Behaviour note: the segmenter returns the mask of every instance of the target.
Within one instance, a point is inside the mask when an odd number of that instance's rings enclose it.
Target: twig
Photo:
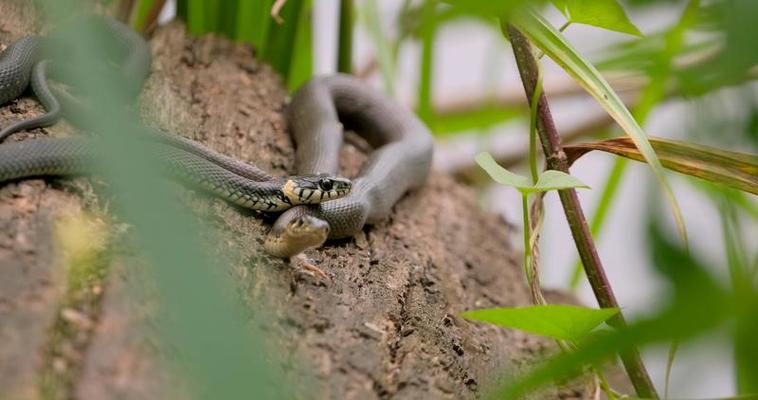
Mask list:
[[[585,271],[599,305],[604,308],[611,307],[619,307],[604,271],[575,190],[568,189],[559,191],[559,196],[580,257],[585,267]],[[568,163],[552,118],[546,96],[542,93],[538,102],[538,122],[537,127],[548,167],[552,169],[568,173]],[[531,44],[523,34],[511,25],[503,23],[502,30],[510,39],[520,75],[525,89],[527,100],[531,97],[537,82],[538,68]],[[637,349],[631,349],[620,354],[624,366],[638,396],[657,399],[658,396],[645,368]],[[607,322],[616,329],[623,329],[626,325],[623,316],[620,312]]]
[[[279,15],[281,10],[285,4],[287,0],[276,0],[272,7],[270,11],[270,15],[275,22],[280,25],[284,23],[284,21]]]

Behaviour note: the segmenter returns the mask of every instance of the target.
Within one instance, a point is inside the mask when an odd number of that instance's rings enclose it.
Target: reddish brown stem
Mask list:
[[[587,276],[600,307],[619,307],[604,271],[575,189],[559,190],[559,195],[570,229]],[[568,173],[568,165],[566,156],[562,149],[560,138],[553,121],[546,96],[543,92],[538,100],[537,119],[537,129],[545,155],[548,168]],[[538,72],[537,60],[532,51],[532,47],[526,36],[509,24],[503,24],[502,29],[510,39],[520,75],[525,89],[527,99],[531,99],[537,82]],[[642,361],[638,350],[634,348],[619,354],[629,377],[639,397],[657,399],[658,396]],[[607,323],[615,328],[623,329],[626,325],[623,315],[621,311]]]

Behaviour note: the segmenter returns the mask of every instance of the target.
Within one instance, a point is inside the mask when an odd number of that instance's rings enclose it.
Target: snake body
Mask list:
[[[284,212],[274,224],[273,231],[277,232],[306,216],[311,224],[326,224],[330,227],[328,236],[331,240],[356,235],[367,224],[375,223],[387,217],[395,203],[409,190],[423,184],[428,176],[432,160],[433,142],[428,129],[415,115],[384,94],[369,87],[351,76],[339,74],[313,78],[296,92],[288,109],[290,129],[297,146],[296,155],[299,174],[321,173],[337,174],[339,169],[339,152],[343,139],[343,127],[353,130],[367,140],[374,148],[358,176],[353,181],[353,188],[346,197],[314,206],[292,208]],[[304,246],[291,242],[268,240],[266,246],[268,251],[279,256],[289,256],[301,252]]]
[[[273,179],[261,182],[248,179],[238,175],[206,159],[171,146],[145,142],[145,150],[154,152],[151,158],[159,161],[160,170],[167,175],[213,194],[241,207],[263,211],[281,211],[297,204],[310,204],[344,196],[350,190],[350,180],[325,176],[303,176]],[[39,176],[68,176],[85,174],[101,161],[97,156],[101,153],[93,141],[74,138],[39,138],[0,145],[0,182]],[[317,193],[318,197],[291,196],[282,189],[288,185]]]
[[[30,84],[35,95],[45,108],[47,113],[37,117],[17,122],[0,130],[0,142],[14,132],[32,128],[50,126],[59,120],[61,116],[60,99],[68,106],[70,113],[83,111],[76,109],[80,102],[73,99],[67,92],[49,87],[47,83],[51,61],[60,71],[65,69],[66,59],[72,57],[67,37],[71,35],[72,27],[79,29],[84,25],[100,31],[115,42],[111,49],[113,54],[109,54],[109,60],[119,65],[121,75],[127,83],[124,87],[138,88],[131,95],[135,97],[149,73],[152,59],[150,48],[141,36],[119,21],[107,17],[85,16],[48,36],[26,36],[12,43],[0,56],[0,105],[19,97]]]
[[[274,256],[290,257],[308,248],[319,246],[328,238],[341,238],[354,235],[366,225],[385,218],[399,198],[407,191],[422,184],[428,175],[432,154],[432,140],[427,128],[416,117],[389,98],[348,76],[315,77],[295,94],[288,109],[290,128],[297,147],[298,177],[276,178],[261,169],[216,152],[181,136],[155,130],[148,133],[151,150],[169,175],[202,188],[240,206],[266,211],[286,211],[280,215],[264,243],[265,250]],[[0,104],[18,97],[30,83],[36,95],[48,111],[45,115],[9,126],[0,132],[0,140],[15,131],[54,123],[60,116],[58,100],[64,102],[64,108],[77,104],[67,93],[49,88],[47,84],[48,67],[58,59],[47,60],[44,48],[51,47],[47,38],[29,36],[12,43],[0,56]],[[99,160],[97,146],[84,140],[44,138],[0,145],[0,181],[50,175],[62,176],[83,173]],[[126,78],[141,83],[148,74],[151,60],[149,48],[142,38],[126,26],[112,19],[97,17],[96,21],[116,40],[118,53],[115,61]],[[338,177],[338,156],[343,137],[343,123],[363,136],[375,148],[354,183]]]

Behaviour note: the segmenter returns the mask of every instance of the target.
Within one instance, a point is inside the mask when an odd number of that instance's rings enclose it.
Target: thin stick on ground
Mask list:
[[[599,305],[603,307],[619,307],[598,255],[575,189],[559,190],[559,196],[580,257],[585,267],[585,271]],[[545,93],[539,98],[537,111],[538,115],[537,128],[547,162],[548,168],[568,173],[568,163],[560,142],[560,138],[554,124]],[[509,24],[503,23],[502,30],[510,39],[520,75],[523,83],[527,99],[531,98],[537,83],[538,73],[537,61],[532,51],[532,47],[526,36]],[[620,354],[624,366],[638,396],[646,398],[659,398],[642,361],[638,349],[633,349]],[[620,330],[626,326],[622,313],[620,312],[607,323]]]

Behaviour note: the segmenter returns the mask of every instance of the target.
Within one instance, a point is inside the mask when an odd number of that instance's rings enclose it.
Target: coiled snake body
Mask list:
[[[149,147],[169,175],[191,183],[240,206],[265,211],[283,211],[264,242],[265,250],[276,257],[290,257],[308,248],[319,246],[328,238],[351,237],[367,224],[385,218],[397,200],[407,191],[422,184],[428,175],[432,153],[432,139],[426,127],[416,117],[389,98],[346,75],[316,77],[295,93],[288,109],[288,120],[297,148],[298,177],[276,178],[256,167],[216,152],[188,139],[165,132],[151,131]],[[0,145],[0,182],[34,176],[80,174],[98,160],[96,146],[89,140],[42,138]],[[9,46],[0,56],[0,104],[18,97],[31,82],[35,94],[48,111],[44,116],[12,125],[1,131],[0,137],[22,129],[53,124],[59,117],[58,98],[68,96],[65,92],[51,91],[47,84],[47,66],[52,63],[43,58],[46,39],[31,36],[20,39]],[[119,64],[125,76],[141,83],[147,75],[150,65],[149,47],[140,36],[115,20],[97,17],[109,35],[113,36],[122,52]],[[362,135],[374,148],[360,174],[353,182],[338,177],[338,154],[343,138],[343,124]]]

